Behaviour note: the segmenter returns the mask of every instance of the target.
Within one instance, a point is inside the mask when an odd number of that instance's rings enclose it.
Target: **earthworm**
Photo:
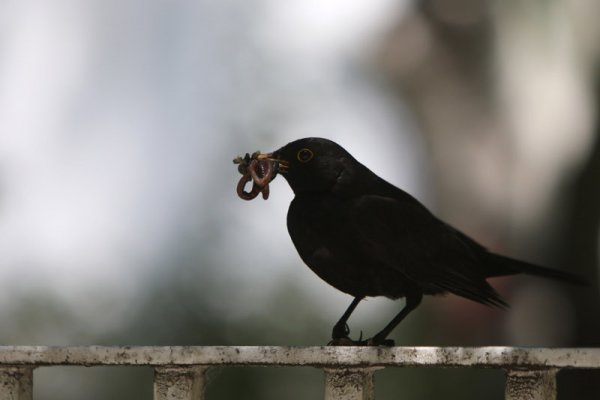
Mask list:
[[[261,192],[257,185],[253,183],[252,189],[249,193],[245,191],[245,187],[248,182],[252,181],[252,179],[249,172],[246,172],[240,179],[237,186],[237,193],[239,197],[245,200],[251,200],[255,198]]]
[[[245,200],[251,200],[257,197],[259,193],[262,193],[263,199],[268,199],[269,195],[269,183],[272,179],[274,174],[274,168],[272,162],[268,160],[256,160],[254,153],[252,159],[248,154],[243,158],[239,157],[234,160],[234,163],[239,163],[238,170],[242,175],[238,183],[236,190],[239,197]],[[251,181],[253,181],[252,191],[248,192],[245,189],[246,184]]]
[[[269,161],[262,161],[252,160],[250,163],[249,170],[252,178],[255,184],[261,187],[266,187],[269,183],[272,177],[273,173],[273,164]],[[260,177],[259,178],[259,173],[264,176]]]

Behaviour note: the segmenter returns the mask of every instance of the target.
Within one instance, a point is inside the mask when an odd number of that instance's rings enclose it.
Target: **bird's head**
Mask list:
[[[295,194],[304,193],[313,193],[329,191],[337,184],[350,163],[354,160],[350,154],[335,142],[321,138],[305,138],[294,141],[271,153],[261,156],[278,162],[278,171],[288,182]]]

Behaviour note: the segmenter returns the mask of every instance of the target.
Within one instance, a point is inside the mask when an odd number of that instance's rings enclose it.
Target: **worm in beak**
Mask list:
[[[257,151],[251,155],[247,154],[243,157],[237,156],[233,161],[238,166],[238,170],[242,175],[237,185],[236,190],[239,197],[245,200],[251,200],[257,197],[261,192],[264,200],[268,199],[269,195],[269,182],[274,179],[277,174],[278,169],[278,162],[270,157],[270,154],[263,154]],[[247,192],[245,188],[247,183],[253,182],[251,191]]]

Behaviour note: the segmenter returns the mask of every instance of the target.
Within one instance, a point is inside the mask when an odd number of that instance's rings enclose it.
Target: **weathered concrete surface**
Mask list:
[[[325,400],[375,400],[374,393],[373,373],[376,368],[325,368]]]
[[[467,348],[459,347],[394,347],[390,348],[378,347],[291,347],[251,346],[229,347],[216,346],[198,347],[105,347],[99,346],[77,347],[11,346],[0,346],[0,365],[27,365],[31,366],[52,365],[139,365],[162,366],[207,365],[260,365],[271,366],[362,367],[381,366],[468,367],[487,367],[513,369],[576,368],[600,368],[600,348],[538,348],[492,347]]]
[[[156,367],[154,377],[154,400],[200,400],[204,399],[204,374],[207,367],[190,366],[186,367]]]
[[[505,400],[556,400],[556,369],[549,369],[547,370],[507,370],[507,377],[505,395]]]
[[[556,400],[556,373],[561,368],[600,368],[600,348],[531,348],[497,347],[464,348],[452,347],[255,347],[106,347],[98,346],[78,347],[0,346],[0,400],[32,400],[32,370],[38,366],[67,365],[112,365],[155,366],[154,400],[197,400],[203,398],[205,369],[215,365],[311,366],[325,369],[325,399],[330,400],[374,400],[373,371],[387,366],[456,367],[478,367],[501,368],[507,369],[506,400]]]
[[[0,400],[32,400],[33,384],[33,368],[29,367],[0,366]]]

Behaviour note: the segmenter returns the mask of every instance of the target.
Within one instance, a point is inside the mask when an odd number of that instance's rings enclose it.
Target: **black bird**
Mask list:
[[[305,138],[290,143],[272,153],[257,156],[262,160],[270,160],[279,166],[277,170],[288,182],[295,194],[287,215],[287,227],[292,240],[302,260],[320,277],[334,287],[355,297],[332,331],[332,344],[383,345],[391,346],[395,343],[386,337],[405,317],[420,304],[423,296],[452,293],[488,306],[507,307],[507,304],[485,279],[492,277],[522,273],[580,284],[584,283],[580,277],[565,272],[549,269],[490,252],[471,238],[437,218],[414,197],[377,176],[340,146],[332,141],[320,138]],[[381,331],[368,340],[351,341],[347,321],[359,302],[367,296],[383,296],[393,299],[406,298],[406,305]]]

